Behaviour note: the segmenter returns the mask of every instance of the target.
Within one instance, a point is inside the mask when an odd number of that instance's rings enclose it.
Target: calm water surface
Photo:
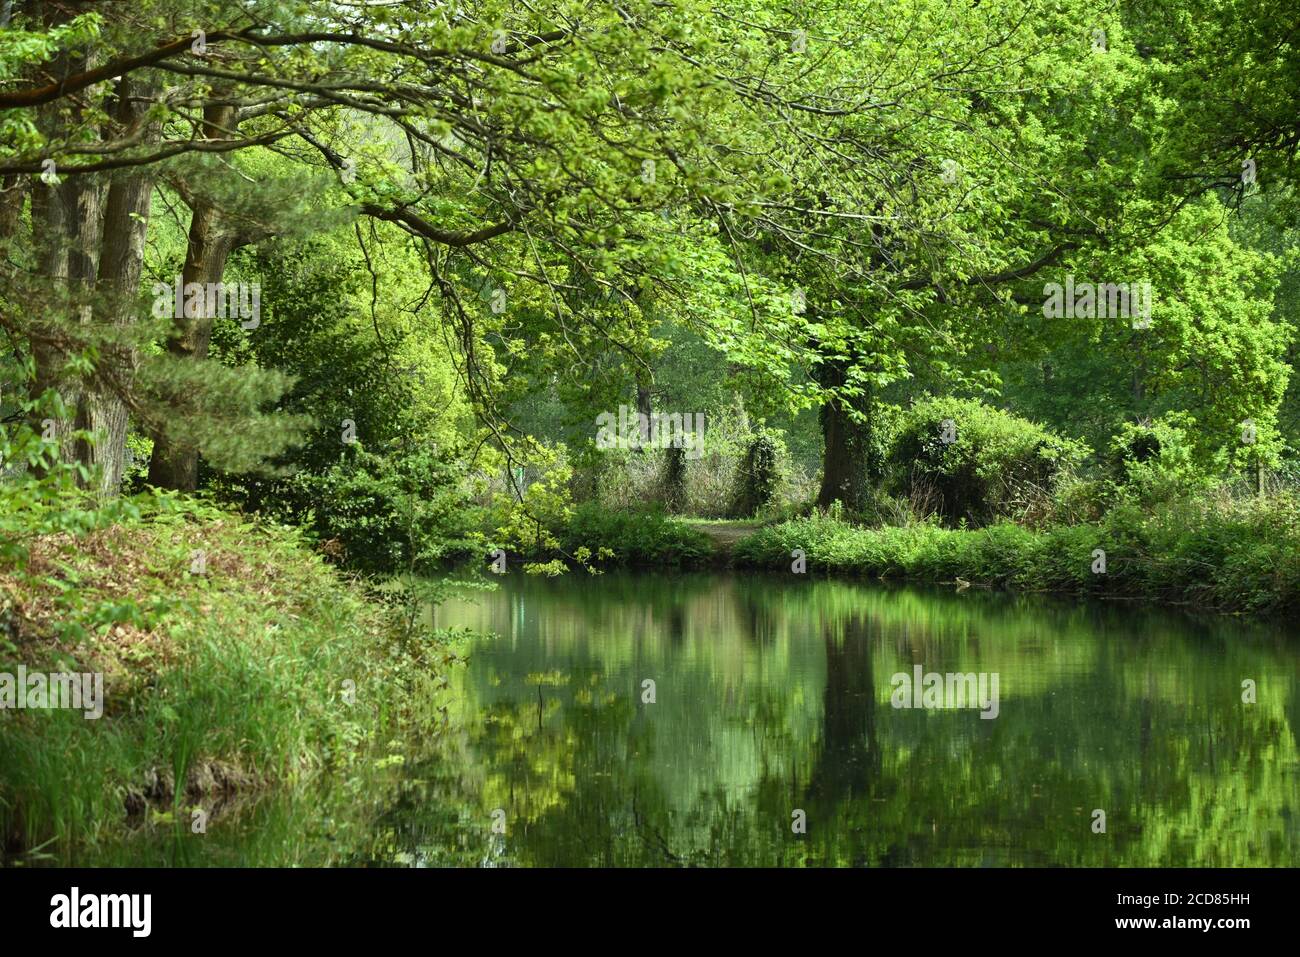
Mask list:
[[[621,865],[711,864],[962,865],[1284,865],[1297,863],[1300,844],[1300,647],[1282,631],[1128,605],[1084,605],[969,591],[960,595],[786,577],[607,576],[515,581],[475,604],[455,603],[438,610],[439,625],[469,625],[501,635],[476,646],[466,676],[465,749],[474,756],[473,794],[483,809],[503,808],[508,823],[499,858],[514,864]],[[891,706],[894,674],[911,676],[917,664],[926,672],[998,674],[999,715],[985,720],[977,709],[902,709]],[[1256,704],[1241,701],[1246,679],[1255,681]],[[806,834],[794,834],[795,811],[804,811]],[[1097,809],[1105,811],[1105,834],[1093,832]],[[654,703],[645,703],[647,679],[654,681]]]
[[[450,729],[435,742],[406,743],[373,781],[326,784],[318,794],[271,800],[216,824],[208,835],[141,836],[112,856],[135,863],[300,863],[523,866],[824,865],[881,866],[1009,865],[1282,866],[1300,862],[1300,645],[1291,629],[1119,603],[1089,604],[970,591],[960,594],[786,576],[611,574],[554,579],[506,578],[498,591],[449,602],[433,612],[438,627],[468,627],[496,634],[468,646],[469,665],[452,675]],[[997,717],[982,719],[978,708],[894,708],[892,676],[922,672],[998,675]],[[1242,702],[1246,680],[1254,682],[1255,704]]]

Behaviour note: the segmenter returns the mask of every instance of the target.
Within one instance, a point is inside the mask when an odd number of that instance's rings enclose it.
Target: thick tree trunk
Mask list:
[[[182,282],[186,285],[193,283],[205,284],[221,282],[228,257],[237,244],[235,235],[223,227],[220,210],[210,199],[200,198],[194,201]],[[185,491],[196,491],[198,482],[198,450],[191,447],[173,442],[164,434],[155,434],[148,476],[148,483],[161,488]],[[167,345],[171,354],[181,360],[200,361],[207,357],[214,317],[205,306],[197,317],[175,316],[175,332]],[[228,135],[235,122],[234,106],[216,105],[205,108],[204,135],[208,138]]]
[[[31,424],[36,431],[43,432],[43,419],[52,417],[61,461],[74,461],[78,451],[71,439],[81,384],[63,381],[63,367],[66,362],[68,341],[75,338],[71,325],[91,321],[91,296],[97,272],[102,228],[102,186],[96,176],[84,174],[48,184],[39,180],[32,189],[32,237],[37,250],[37,269],[52,297],[50,301],[36,306],[44,311],[34,324],[31,346],[35,369],[30,395],[35,399],[50,389],[58,390],[69,414],[53,415],[37,410]],[[37,122],[55,142],[66,135],[65,119],[55,110],[45,112]],[[54,73],[74,73],[92,67],[91,59],[60,55],[50,64]],[[66,20],[69,14],[63,9],[49,8],[44,19],[51,26]],[[71,121],[75,127],[81,120],[80,107],[74,108]]]
[[[32,197],[32,234],[37,246],[37,272],[50,282],[51,301],[43,305],[42,312],[47,316],[62,310],[63,292],[67,283],[68,257],[66,244],[62,241],[67,232],[65,208],[58,188],[41,184],[35,188]],[[53,337],[37,333],[30,342],[34,367],[34,377],[31,384],[31,397],[34,401],[51,389],[58,389],[59,371],[62,364],[61,353]],[[38,433],[42,431],[42,422],[46,409],[34,409],[31,427]]]
[[[34,188],[32,200],[34,238],[39,245],[38,269],[55,299],[46,305],[47,317],[31,341],[35,372],[30,395],[35,399],[52,388],[60,393],[67,408],[75,413],[80,395],[80,385],[62,380],[62,369],[68,357],[59,341],[72,335],[60,336],[58,326],[62,323],[87,323],[91,317],[91,295],[98,265],[98,246],[101,233],[101,187],[90,177],[74,177],[56,186],[41,184]],[[54,433],[58,438],[61,460],[74,461],[78,451],[70,436],[76,424],[74,416],[56,416],[54,420]],[[38,411],[32,424],[36,431],[43,431],[42,421],[48,415]]]
[[[0,241],[9,240],[15,236],[20,221],[27,192],[17,174],[9,174],[0,179]]]
[[[652,411],[652,384],[645,374],[641,372],[637,378],[637,412],[647,417],[647,422]]]
[[[871,395],[866,394],[850,398],[832,398],[821,406],[820,421],[824,442],[822,481],[816,504],[823,509],[838,501],[851,513],[861,512],[866,506],[873,476],[873,463],[871,459]],[[826,363],[821,368],[819,380],[824,387],[831,388],[844,385],[847,380],[843,364]],[[856,422],[851,414],[855,410],[864,418]]]
[[[201,204],[192,217],[188,252],[182,275],[182,282],[187,286],[191,283],[221,283],[227,259],[233,246],[233,237],[220,231],[217,211],[208,204]],[[191,447],[170,441],[165,434],[155,434],[148,476],[149,484],[162,488],[184,491],[196,491],[198,478],[198,450]],[[205,307],[195,318],[179,317],[177,324],[177,334],[168,342],[168,350],[178,359],[200,361],[207,357],[214,316],[208,315]]]
[[[96,324],[122,326],[136,321],[137,299],[155,177],[149,168],[115,177],[108,191],[104,214],[103,243],[100,256],[94,317]],[[101,468],[97,493],[102,497],[117,494],[123,477],[128,419],[127,408],[121,397],[108,388],[82,394],[78,407],[77,426],[95,434],[95,443],[79,443],[79,459]],[[132,99],[132,85],[124,78],[118,85],[119,101],[116,119],[126,128],[140,120],[142,111]],[[136,358],[130,353],[103,358],[118,365],[117,371],[127,382]]]

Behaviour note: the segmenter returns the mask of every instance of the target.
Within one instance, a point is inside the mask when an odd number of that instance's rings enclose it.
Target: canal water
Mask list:
[[[794,575],[612,573],[596,576],[506,577],[495,591],[452,600],[430,611],[433,625],[484,632],[463,649],[469,661],[450,675],[448,729],[428,742],[391,742],[392,755],[361,780],[327,781],[303,794],[273,797],[218,820],[208,834],[141,834],[92,863],[536,866],[1284,866],[1300,860],[1300,651],[1294,629],[1135,604],[894,587]]]

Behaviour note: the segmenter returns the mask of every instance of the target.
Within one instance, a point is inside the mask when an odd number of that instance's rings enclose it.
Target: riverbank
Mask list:
[[[902,526],[860,526],[820,513],[765,525],[673,518],[656,511],[624,512],[581,509],[561,535],[568,553],[597,555],[599,566],[689,569],[733,566],[795,574],[838,575],[1100,597],[1158,601],[1222,612],[1273,615],[1300,610],[1300,498],[1280,493],[1267,498],[1238,500],[1199,498],[1152,508],[1121,505],[1096,522],[1033,528],[1007,522],[976,529],[951,529],[924,522]]]
[[[325,769],[346,766],[400,729],[437,717],[438,676],[455,663],[455,652],[440,641],[402,641],[390,609],[313,553],[295,530],[250,521],[204,504],[173,496],[132,501],[107,524],[48,521],[32,521],[32,534],[10,541],[0,556],[0,674],[65,673],[103,675],[102,716],[87,718],[85,709],[36,707],[0,709],[0,852],[12,860],[34,849],[62,849],[150,816],[172,819],[187,831],[200,827],[236,797],[266,787],[295,785]]]
[[[1300,609],[1300,502],[1290,495],[1224,504],[1190,502],[1149,512],[1119,508],[1099,522],[1034,530],[1007,522],[980,529],[946,529],[931,524],[866,529],[820,514],[767,526],[734,545],[730,552],[735,566],[791,572],[801,556],[808,574],[832,574],[1037,591],[1170,602],[1225,612],[1280,614]]]

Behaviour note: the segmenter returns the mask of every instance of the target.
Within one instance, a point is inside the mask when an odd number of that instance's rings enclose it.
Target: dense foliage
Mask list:
[[[1082,461],[1086,450],[1079,444],[1054,435],[1038,425],[973,400],[933,399],[918,403],[902,417],[886,463],[889,474],[884,486],[887,491],[927,505],[947,522],[982,525],[996,518],[1019,516],[1032,504],[1053,493],[1059,480]]]
[[[777,570],[789,570],[794,549],[803,550],[809,574],[843,573],[878,578],[903,578],[931,582],[988,585],[1018,589],[1163,600],[1229,611],[1293,613],[1300,604],[1300,504],[1294,495],[1265,502],[1249,501],[1238,503],[1199,501],[1163,507],[1149,513],[1133,507],[1116,508],[1098,523],[1055,526],[1038,532],[1006,521],[968,532],[924,524],[867,529],[819,514],[766,527],[735,546],[737,563]],[[1099,565],[1099,550],[1105,553],[1105,566]]]
[[[563,548],[572,555],[584,550],[613,564],[626,564],[636,566],[697,566],[707,563],[712,553],[709,541],[705,535],[683,523],[674,521],[658,511],[609,511],[596,506],[588,505],[577,508],[563,533]]]
[[[801,549],[810,569],[1170,600],[1263,613],[1297,608],[1300,318],[1300,63],[1284,0],[1022,0],[778,3],[771,0],[577,0],[339,3],[298,0],[16,0],[0,5],[0,420],[0,663],[107,655],[122,632],[149,638],[122,668],[136,693],[102,756],[82,730],[59,724],[55,746],[79,757],[55,769],[26,724],[0,724],[0,753],[18,755],[15,787],[0,793],[0,827],[24,846],[108,813],[106,795],[163,761],[180,782],[197,755],[284,779],[362,733],[322,704],[347,661],[393,677],[438,574],[465,564],[479,586],[495,573],[584,574],[623,564],[692,567],[734,559],[784,569]],[[396,625],[372,603],[378,594],[402,609]],[[214,573],[185,571],[200,552]],[[251,580],[266,605],[239,596]]]

